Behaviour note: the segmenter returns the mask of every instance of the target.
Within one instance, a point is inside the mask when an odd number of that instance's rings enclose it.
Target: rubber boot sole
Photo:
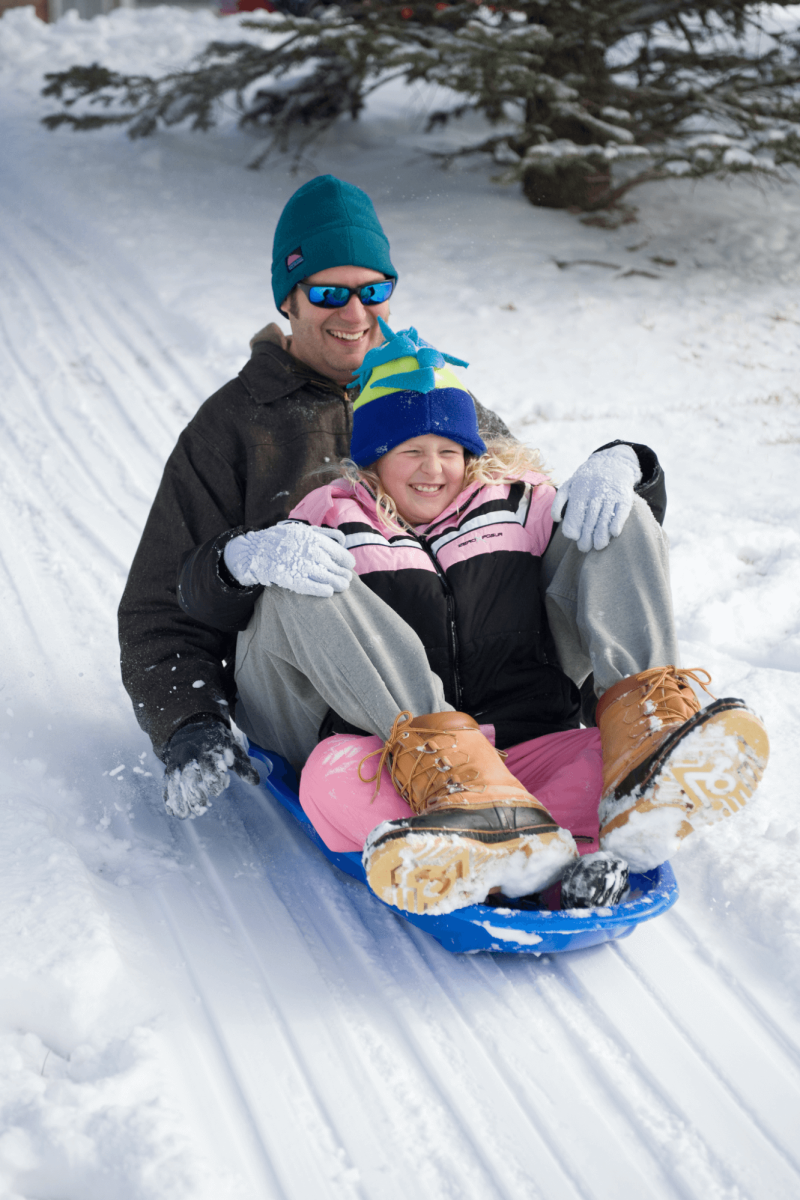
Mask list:
[[[384,902],[402,910],[420,915],[444,914],[485,899],[489,892],[498,888],[511,898],[539,891],[557,881],[568,864],[578,856],[572,835],[560,828],[546,834],[510,836],[506,840],[484,839],[474,831],[399,832],[391,822],[385,822],[370,833],[365,846],[363,860],[369,886]]]
[[[683,725],[609,794],[600,801],[600,846],[624,857],[634,871],[649,870],[667,860],[690,833],[722,821],[740,811],[754,793],[765,770],[769,754],[769,740],[762,721],[739,700],[718,700]]]

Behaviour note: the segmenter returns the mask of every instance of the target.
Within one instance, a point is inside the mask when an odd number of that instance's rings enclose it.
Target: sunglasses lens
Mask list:
[[[383,303],[390,298],[394,288],[394,280],[382,281],[367,285],[360,289],[360,299],[363,305],[368,306],[377,305]]]
[[[328,285],[318,285],[309,287],[308,298],[311,304],[322,307],[335,308],[345,307],[350,298],[350,288]]]
[[[366,285],[359,289],[350,289],[344,286],[326,285],[314,285],[309,287],[307,293],[310,303],[316,306],[330,308],[340,308],[345,306],[349,301],[352,294],[358,294],[362,304],[366,306],[373,306],[383,303],[388,300],[392,293],[395,285],[395,280],[385,280]]]

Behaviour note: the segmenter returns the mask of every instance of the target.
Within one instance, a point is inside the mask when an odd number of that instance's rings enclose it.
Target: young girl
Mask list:
[[[492,889],[514,897],[538,891],[558,879],[577,856],[576,836],[584,851],[596,851],[602,763],[598,730],[578,728],[579,695],[559,668],[549,637],[542,599],[541,559],[551,537],[554,490],[533,452],[512,440],[485,446],[478,433],[474,404],[455,373],[412,332],[394,335],[386,327],[387,343],[365,359],[345,478],[311,492],[290,516],[322,529],[341,531],[359,577],[416,631],[456,713],[399,718],[390,740],[352,733],[332,734],[313,751],[301,774],[300,801],[313,824],[331,850],[364,850],[369,882],[384,900],[406,909],[441,912],[483,898]],[[600,867],[602,901],[619,897],[625,875],[604,855]],[[409,769],[424,787],[398,781],[404,737],[422,745]]]

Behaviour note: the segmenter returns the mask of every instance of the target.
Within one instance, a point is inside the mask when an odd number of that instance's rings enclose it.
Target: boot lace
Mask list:
[[[652,670],[647,689],[641,701],[642,704],[652,703],[652,708],[646,711],[646,719],[651,722],[655,721],[671,724],[682,722],[685,718],[685,713],[681,710],[671,706],[669,702],[679,700],[681,682],[688,688],[690,679],[699,685],[712,698],[717,699],[707,686],[712,680],[710,673],[703,668],[679,669],[672,666],[667,666]],[[659,689],[664,689],[668,693],[653,702],[652,698]],[[629,736],[634,737],[639,736],[634,728]]]
[[[431,735],[440,738],[449,732],[439,729],[414,726],[413,737],[423,739],[414,749],[419,753],[404,786],[397,777],[397,755],[391,755],[396,741],[411,736],[412,731],[401,732],[401,726],[412,719],[412,714],[406,710],[397,715],[388,738],[382,747],[367,754],[359,763],[358,772],[359,779],[365,783],[377,783],[370,803],[373,803],[380,789],[383,769],[389,759],[391,781],[396,789],[411,805],[417,811],[424,807],[431,796],[443,791],[451,793],[467,790],[465,783],[478,779],[479,773],[474,767],[464,780],[442,779],[441,777],[466,766],[470,758],[466,754],[462,763],[456,765],[443,755],[444,748],[427,745],[427,737]],[[375,774],[370,777],[364,777],[361,770],[365,762],[376,755],[380,755]],[[412,800],[412,783],[421,781],[424,776],[423,795]],[[424,760],[432,755],[439,755],[431,762],[425,764]],[[451,749],[457,748],[457,739],[453,737]]]

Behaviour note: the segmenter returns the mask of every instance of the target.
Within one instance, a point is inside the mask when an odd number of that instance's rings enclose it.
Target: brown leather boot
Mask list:
[[[571,833],[558,827],[550,815],[505,767],[502,756],[483,735],[474,719],[464,713],[448,712],[416,717],[401,712],[383,749],[375,777],[379,781],[384,762],[390,761],[393,784],[413,809],[415,816],[382,823],[368,836],[362,858],[370,887],[387,903],[410,912],[440,914],[483,900],[492,889],[513,897],[530,894],[553,884],[578,853]]]
[[[664,862],[694,830],[719,821],[740,810],[754,792],[766,767],[770,745],[762,721],[737,698],[720,699],[702,709],[688,681],[692,679],[707,691],[711,676],[702,669],[683,670],[669,666],[646,671],[620,681],[600,698],[596,714],[603,751],[604,784],[599,813],[601,846],[623,856],[634,871],[648,870]]]

